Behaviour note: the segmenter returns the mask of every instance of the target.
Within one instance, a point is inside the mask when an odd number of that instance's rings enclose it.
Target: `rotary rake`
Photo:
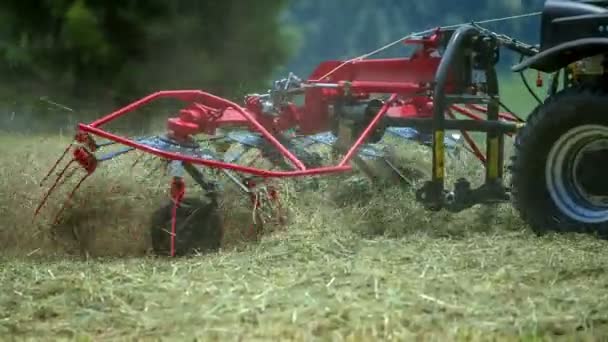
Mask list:
[[[524,125],[524,120],[511,112],[500,99],[496,67],[503,47],[533,61],[544,58],[539,48],[488,30],[475,23],[443,27],[411,35],[399,41],[414,48],[411,56],[401,58],[369,58],[372,53],[349,61],[323,61],[304,81],[293,74],[276,82],[267,93],[247,95],[241,104],[198,90],[172,90],[153,93],[93,122],[78,124],[74,142],[68,146],[60,160],[71,152],[72,158],[59,174],[37,209],[37,214],[70,165],[78,165],[86,172],[70,194],[66,205],[85,179],[94,173],[100,164],[131,151],[139,151],[161,160],[169,167],[171,205],[162,209],[161,216],[171,219],[163,230],[154,230],[152,237],[155,251],[160,254],[182,255],[205,243],[218,248],[222,227],[209,227],[187,228],[179,223],[181,206],[187,201],[184,177],[186,173],[207,193],[206,211],[211,212],[217,206],[218,186],[205,172],[210,171],[221,173],[237,185],[250,198],[253,209],[269,204],[274,208],[280,208],[279,191],[268,180],[282,178],[302,178],[352,172],[355,166],[366,173],[366,163],[379,161],[392,167],[383,145],[384,137],[390,135],[430,146],[432,155],[432,177],[416,190],[416,199],[430,210],[460,211],[477,204],[509,201],[509,190],[504,184],[504,137],[515,135]],[[177,116],[168,119],[165,134],[136,138],[110,133],[104,126],[159,99],[176,99],[186,104]],[[486,170],[482,186],[473,189],[468,179],[459,179],[451,191],[445,188],[445,151],[463,145],[477,157]],[[253,149],[272,166],[264,168],[241,162],[243,154]],[[329,164],[313,149],[314,145],[330,146],[335,162]],[[206,241],[192,229],[215,230],[214,241]],[[471,136],[470,132],[485,133],[485,152]],[[103,154],[102,149],[117,144],[125,148]],[[549,6],[542,19],[546,21],[547,13],[554,14],[555,8]],[[204,205],[194,199],[194,205]],[[59,160],[48,174],[56,169]],[[519,71],[530,65],[520,66]]]
[[[165,227],[166,234],[152,233],[155,252],[174,255],[191,253],[190,247],[201,243],[180,227],[178,212],[186,194],[184,177],[186,173],[206,192],[212,206],[217,203],[218,185],[203,173],[206,169],[218,170],[239,186],[250,198],[254,210],[264,203],[279,204],[278,191],[267,180],[276,178],[321,176],[352,171],[355,163],[365,172],[368,161],[383,161],[390,165],[381,143],[386,134],[433,146],[433,179],[418,191],[418,199],[432,209],[443,207],[459,210],[478,203],[505,199],[505,190],[501,183],[503,134],[513,134],[522,120],[511,113],[499,111],[496,65],[500,46],[505,45],[519,51],[527,51],[533,48],[475,26],[468,25],[453,29],[438,28],[421,35],[410,36],[402,42],[415,47],[412,55],[406,58],[364,59],[353,61],[327,61],[320,64],[305,81],[292,74],[276,82],[267,93],[247,95],[242,105],[200,90],[182,90],[160,91],[138,100],[91,123],[79,123],[73,144],[69,145],[45,179],[55,170],[69,152],[73,157],[62,170],[36,210],[36,215],[72,165],[78,165],[85,171],[83,178],[75,186],[61,210],[69,203],[74,193],[99,165],[132,151],[141,151],[161,159],[169,166],[171,206],[171,227]],[[109,132],[104,126],[157,100],[166,98],[177,99],[187,104],[177,116],[168,119],[166,134],[142,137],[126,137]],[[467,188],[467,181],[460,182],[455,192],[444,192],[444,160],[446,151],[464,143],[487,168],[486,181],[483,187],[474,190]],[[244,153],[255,149],[259,156],[271,162],[271,168],[260,168],[239,162]],[[339,162],[328,166],[319,153],[310,151],[315,144],[329,146],[334,157],[339,155]],[[470,135],[470,131],[487,132],[487,150],[485,155]],[[116,144],[123,145],[122,149],[103,154],[103,149]],[[460,134],[446,134],[446,130],[459,130]],[[458,120],[457,114],[469,118]]]

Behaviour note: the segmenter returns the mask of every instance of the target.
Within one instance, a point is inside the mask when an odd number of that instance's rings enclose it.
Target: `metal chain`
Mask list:
[[[317,81],[321,81],[331,75],[344,66],[353,62],[362,60],[379,53],[391,47],[400,43],[404,40],[409,39],[413,37],[431,33],[437,30],[437,28],[433,28],[422,31],[409,34],[368,53],[362,55],[348,60],[340,64],[318,79]],[[513,20],[536,16],[537,16],[543,13],[539,11],[538,12],[534,12],[511,16],[495,18],[480,21],[476,21],[438,27],[441,29],[451,29],[456,28],[473,23],[478,25],[504,21]]]

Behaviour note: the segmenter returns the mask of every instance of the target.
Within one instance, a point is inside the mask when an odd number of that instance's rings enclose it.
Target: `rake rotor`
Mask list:
[[[415,47],[414,53],[406,58],[330,61],[322,62],[305,81],[292,74],[274,83],[274,87],[265,94],[250,94],[241,105],[199,90],[180,90],[156,92],[88,124],[79,123],[74,143],[70,144],[45,179],[55,170],[62,159],[71,151],[72,158],[62,170],[36,210],[37,214],[68,169],[76,163],[86,172],[68,197],[67,204],[81,184],[104,162],[133,151],[138,151],[164,161],[171,179],[169,194],[173,202],[170,255],[176,255],[177,211],[186,195],[185,172],[207,193],[217,194],[219,187],[205,175],[201,170],[216,170],[238,186],[244,194],[250,198],[253,212],[263,207],[280,208],[279,194],[276,188],[268,184],[267,179],[319,176],[350,172],[355,164],[365,173],[367,161],[380,161],[404,178],[390,161],[383,147],[383,140],[386,135],[431,146],[433,154],[433,178],[419,190],[419,200],[430,208],[451,207],[463,208],[478,202],[503,200],[504,190],[501,184],[503,135],[512,135],[523,121],[511,112],[500,113],[495,66],[498,60],[498,48],[504,46],[521,51],[532,47],[506,40],[503,36],[472,26],[465,26],[454,29],[436,29],[424,35],[409,37],[402,42]],[[166,98],[176,99],[187,104],[176,117],[168,119],[166,134],[135,138],[113,134],[101,127],[157,100]],[[478,192],[460,184],[456,192],[445,191],[443,183],[445,152],[462,146],[472,152],[487,170],[485,187]],[[319,146],[327,146],[340,161],[330,166],[318,151]],[[487,134],[485,155],[470,134],[471,130]],[[119,150],[101,154],[102,149],[112,145],[123,145]],[[271,167],[263,168],[254,166],[259,159],[267,161]],[[245,163],[241,162],[252,150],[257,155]],[[446,134],[448,130],[460,132]]]

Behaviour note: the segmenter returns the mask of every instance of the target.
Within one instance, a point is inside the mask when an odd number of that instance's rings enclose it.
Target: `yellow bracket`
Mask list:
[[[444,131],[438,131],[434,133],[434,141],[433,141],[435,160],[433,172],[434,178],[439,180],[444,179],[445,175],[445,156],[444,135]]]
[[[499,166],[498,164],[499,160],[499,140],[496,136],[496,138],[491,138],[488,142],[489,146],[487,159],[488,177],[489,179],[494,180],[498,178]]]

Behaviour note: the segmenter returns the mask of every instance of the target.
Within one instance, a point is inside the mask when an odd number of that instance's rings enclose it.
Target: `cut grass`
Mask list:
[[[249,225],[245,215],[225,215],[229,220],[227,240],[221,253],[174,260],[147,256],[147,219],[165,192],[167,181],[161,177],[147,177],[141,167],[129,174],[123,170],[132,160],[104,165],[80,193],[59,229],[40,222],[51,219],[57,204],[44,210],[42,221],[33,224],[30,216],[41,193],[36,185],[56,154],[61,152],[64,142],[55,138],[2,136],[3,186],[1,245],[4,252],[0,274],[0,336],[38,340],[52,338],[111,340],[162,338],[184,340],[308,340],[313,339],[362,341],[382,339],[461,340],[517,340],[558,339],[599,340],[608,334],[608,284],[606,243],[589,236],[571,235],[534,236],[523,226],[509,205],[477,206],[458,214],[424,212],[413,200],[411,190],[397,187],[379,188],[348,181],[348,175],[324,179],[318,191],[296,191],[292,184],[285,183],[284,199],[291,208],[289,225],[257,242],[241,243],[238,237]],[[72,229],[88,229],[97,232],[91,248],[97,257],[84,261],[77,257],[77,244],[67,242]],[[449,162],[450,177],[475,177],[483,173],[469,157]],[[431,156],[426,148],[410,147],[401,151],[405,159],[419,162]],[[60,231],[65,235],[51,240],[51,231]]]

